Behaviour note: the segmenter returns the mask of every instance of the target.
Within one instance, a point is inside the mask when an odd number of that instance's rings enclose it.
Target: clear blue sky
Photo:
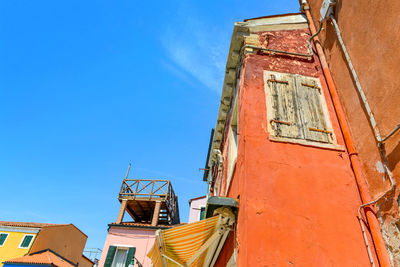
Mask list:
[[[227,54],[234,22],[249,18],[284,13],[299,12],[298,0],[262,1],[159,1],[49,0],[2,0],[0,4],[0,153],[0,220],[64,223],[73,223],[89,236],[87,247],[103,247],[108,223],[115,221],[119,209],[118,192],[129,162],[133,163],[132,178],[161,178],[170,179],[179,198],[181,221],[188,221],[188,199],[206,194],[206,186],[198,169],[204,167],[211,128],[215,125]]]

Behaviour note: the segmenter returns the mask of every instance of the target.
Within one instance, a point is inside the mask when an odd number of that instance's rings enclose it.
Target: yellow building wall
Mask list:
[[[5,233],[9,234],[3,246],[0,246],[0,267],[4,266],[3,265],[3,262],[12,259],[16,258],[21,257],[28,253],[30,248],[34,242],[36,235],[37,234],[31,233],[25,233],[6,231],[0,231],[0,233]],[[21,243],[23,238],[26,234],[32,235],[34,236],[30,245],[28,248],[18,248]]]

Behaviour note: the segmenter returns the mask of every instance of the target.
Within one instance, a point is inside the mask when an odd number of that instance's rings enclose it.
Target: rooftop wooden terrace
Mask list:
[[[177,197],[169,180],[147,179],[131,179],[125,178],[122,183],[119,195],[119,200],[121,203],[121,208],[118,216],[117,223],[121,223],[123,219],[123,214],[126,210],[135,222],[150,223],[153,225],[162,224],[175,224],[180,223]]]

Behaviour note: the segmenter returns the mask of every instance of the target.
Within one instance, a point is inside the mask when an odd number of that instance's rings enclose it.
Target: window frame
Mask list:
[[[205,211],[206,207],[205,206],[203,207],[204,206],[200,207],[199,217],[199,221],[203,220],[204,218],[205,220]]]
[[[116,262],[115,262],[118,251],[124,251],[126,252],[123,266],[128,266],[134,262],[136,258],[135,256],[138,248],[131,245],[119,244],[112,244],[108,246],[106,257],[104,264],[104,266],[111,267],[115,266]],[[111,253],[110,255],[110,250],[115,250]],[[127,262],[128,260],[129,258],[129,263]]]
[[[125,265],[125,261],[126,262],[129,250],[129,247],[121,246],[116,246],[115,254],[114,255],[111,265],[111,267],[114,267],[116,263],[115,261],[117,256],[118,251],[120,250],[120,251],[124,250],[125,252],[125,256],[123,261]]]
[[[25,234],[22,239],[18,247],[18,248],[25,249],[29,248],[31,245],[34,239],[35,235],[33,234]],[[22,247],[22,245],[25,239],[25,237],[27,237],[28,236],[32,236],[32,238],[29,243],[28,246],[24,247]]]
[[[0,247],[3,247],[5,245],[7,238],[8,240],[9,233],[1,232],[0,231],[0,235],[5,234],[6,235],[6,239],[5,237],[3,244],[0,244]]]
[[[229,125],[228,136],[228,149],[227,156],[228,154],[227,165],[227,175],[225,192],[225,196],[227,196],[229,190],[231,185],[233,175],[235,171],[238,154],[238,146],[239,142],[238,141],[239,137],[238,132],[239,125],[238,121],[238,101],[235,101],[233,108],[233,111],[231,115],[231,119]],[[239,99],[236,96],[235,100]]]
[[[323,148],[328,148],[337,150],[344,151],[344,147],[338,144],[335,133],[333,128],[329,110],[327,105],[327,101],[323,87],[319,78],[315,77],[297,74],[288,73],[265,70],[263,71],[264,83],[264,88],[266,103],[267,127],[270,141],[273,141],[291,143]],[[331,132],[332,143],[327,143],[311,140],[306,139],[305,135],[301,138],[287,137],[279,136],[275,134],[275,130],[273,129],[271,124],[271,120],[274,120],[275,110],[271,107],[273,107],[273,98],[270,86],[268,85],[268,81],[271,75],[285,75],[292,76],[297,82],[289,83],[295,85],[296,98],[296,102],[299,102],[299,97],[297,94],[298,87],[297,80],[301,77],[309,78],[317,82],[320,88],[320,92],[319,97],[321,107],[323,111],[323,117],[326,123],[327,130]],[[296,108],[301,117],[302,108],[301,108],[300,103]],[[300,117],[301,123],[301,131],[306,126]]]

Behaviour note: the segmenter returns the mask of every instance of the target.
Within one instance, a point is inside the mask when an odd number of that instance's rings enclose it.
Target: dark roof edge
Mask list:
[[[83,254],[82,253],[82,257],[87,260],[94,264],[94,262],[89,258]]]
[[[191,199],[189,199],[189,204],[194,200],[203,199],[201,198],[205,198],[208,196],[205,195],[203,196],[198,197]]]
[[[304,13],[298,12],[296,13],[291,13],[281,14],[265,16],[257,17],[243,20],[245,21],[243,22],[246,22],[252,20],[268,18],[279,17],[291,16],[296,15],[301,15]]]
[[[136,228],[149,229],[153,230],[153,229],[157,230],[158,229],[169,229],[173,227],[152,226],[150,224],[149,226],[133,225],[116,224],[110,223],[112,224],[108,224],[109,228],[111,227],[115,227],[130,228]],[[178,224],[177,226],[179,226]]]

